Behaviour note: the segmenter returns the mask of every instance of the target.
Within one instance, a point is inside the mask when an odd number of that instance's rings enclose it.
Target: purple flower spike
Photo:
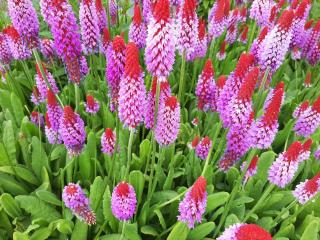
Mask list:
[[[163,103],[159,106],[159,110],[157,118],[157,123],[155,131],[155,138],[158,143],[162,146],[166,146],[173,143],[177,138],[178,136],[180,124],[180,106],[175,96],[171,96],[166,99],[165,103]]]
[[[136,207],[137,201],[135,191],[133,187],[129,184],[125,182],[121,182],[114,188],[111,199],[111,207],[113,215],[119,220],[122,221],[127,221],[131,219],[136,211]]]
[[[39,22],[37,16],[36,11],[33,6],[31,0],[8,0],[8,12],[14,26],[17,30],[23,41],[30,49],[38,47],[39,43]]]
[[[209,13],[208,23],[209,23],[208,27],[208,31],[210,38],[214,38],[218,37],[223,33],[228,22],[227,19],[226,12],[226,8],[228,12],[229,11],[227,1],[229,0],[219,0],[214,3],[214,4],[212,8]]]
[[[257,155],[253,157],[250,163],[246,173],[245,174],[244,183],[246,183],[250,177],[253,177],[257,172],[257,166],[259,158],[258,155]],[[242,162],[244,163],[241,165],[241,169],[243,172],[245,168],[247,163],[246,162]]]
[[[206,208],[207,200],[206,184],[206,180],[204,177],[200,176],[189,191],[186,194],[183,200],[180,202],[179,207],[179,213],[178,219],[179,221],[187,223],[189,228],[193,229],[196,222],[201,223],[202,221],[202,216],[204,213]]]
[[[137,47],[134,43],[130,42],[127,46],[126,53],[126,59],[125,70],[122,78],[120,83],[119,98],[119,119],[123,122],[124,126],[133,129],[137,127],[143,120],[145,103],[146,93],[144,82],[144,74],[139,63],[139,51]]]
[[[84,54],[88,55],[96,53],[98,50],[99,45],[100,31],[98,23],[98,18],[95,4],[94,0],[83,0],[80,2],[79,13],[80,25],[81,29],[82,43],[82,48],[84,52]]]
[[[207,157],[212,145],[212,142],[208,136],[206,136],[198,143],[195,149],[196,154],[200,159],[205,160]]]
[[[294,127],[294,129],[297,135],[301,136],[308,137],[316,131],[316,130],[320,125],[320,97],[318,97],[318,98],[311,107],[309,107],[303,111],[299,117],[298,118],[296,123]]]
[[[48,59],[52,59],[54,57],[55,53],[54,48],[54,44],[53,40],[49,39],[42,39],[40,43],[40,46],[41,52],[47,60]]]
[[[61,144],[62,142],[61,136],[58,131],[53,129],[51,123],[49,119],[49,116],[47,112],[45,116],[45,121],[46,125],[45,128],[45,133],[49,143],[52,144]]]
[[[88,95],[86,97],[85,109],[87,113],[95,115],[93,114],[95,114],[99,111],[100,107],[99,103],[92,97],[94,96]]]
[[[85,143],[86,135],[84,127],[84,123],[83,121],[77,113],[73,112],[72,108],[70,106],[66,106],[65,108],[64,106],[64,112],[60,122],[60,132],[63,142],[67,149],[70,157],[77,156],[80,154],[83,148]]]
[[[318,160],[320,159],[320,147],[318,147],[316,151],[314,153],[314,157],[317,161]]]
[[[300,204],[304,204],[307,202],[317,194],[320,190],[320,174],[318,174],[312,178],[298,184],[293,192],[292,192],[294,196],[298,201]]]
[[[155,5],[154,13],[153,14],[148,25],[146,45],[145,54],[145,60],[148,71],[152,74],[153,77],[158,77],[158,81],[164,81],[169,75],[172,70],[175,57],[175,35],[173,26],[172,22],[170,18],[170,5],[168,0],[159,0]]]
[[[101,143],[102,149],[101,149],[103,153],[108,154],[109,156],[113,155],[114,151],[115,151],[116,135],[114,131],[110,128],[106,128],[104,132],[101,137]]]
[[[309,101],[305,101],[296,108],[293,113],[293,117],[297,119],[298,118],[309,108]]]
[[[250,13],[250,18],[256,20],[258,25],[261,26],[268,26],[272,8],[274,4],[274,1],[272,0],[254,0],[251,6]]]
[[[132,21],[130,25],[129,32],[129,40],[133,42],[137,45],[139,49],[144,48],[146,44],[146,37],[147,33],[146,30],[146,26],[144,22],[142,20],[141,13],[140,9],[139,4],[135,4],[134,11],[134,15]]]
[[[259,50],[259,48],[262,42],[265,38],[268,33],[269,30],[268,27],[264,27],[260,32],[260,33],[257,39],[254,40],[252,44],[250,49],[250,53],[254,56],[254,60],[256,64],[257,62],[258,64],[260,56],[258,52]]]
[[[7,26],[3,31],[6,35],[7,36],[9,48],[13,58],[17,60],[23,60],[27,59],[31,57],[31,52],[28,48],[24,43],[17,30],[12,26]]]
[[[60,120],[62,116],[63,112],[62,108],[58,104],[56,100],[55,94],[50,90],[48,88],[47,97],[47,112],[48,118],[50,122],[51,127],[54,131],[58,132],[58,131],[60,127]]]
[[[272,236],[265,230],[259,226],[254,224],[238,223],[228,227],[217,240],[272,240]]]
[[[281,188],[283,188],[291,182],[294,176],[294,175],[298,169],[299,163],[299,156],[301,152],[302,148],[302,147],[301,143],[297,141],[290,145],[287,151],[283,153],[282,152],[271,166],[269,170],[269,174],[268,178],[270,182],[276,185]]]
[[[44,118],[42,114],[36,111],[33,111],[31,114],[30,118],[31,122],[37,126],[43,127],[44,125]]]
[[[40,98],[43,102],[44,99],[46,99],[48,86],[47,85],[43,77],[39,67],[37,63],[36,65],[36,70],[37,74],[35,75],[35,79],[37,87],[40,93]],[[52,75],[45,67],[43,63],[41,63],[45,74],[48,81],[52,90],[53,90],[54,94],[56,94],[60,92]]]
[[[106,10],[103,5],[102,0],[95,0],[95,4],[97,15],[98,24],[100,32],[102,32],[104,28],[108,27],[107,26],[107,19]]]
[[[94,225],[96,222],[96,218],[94,213],[91,209],[89,205],[89,200],[81,188],[78,184],[70,183],[66,186],[65,186],[62,194],[62,198],[64,203],[73,213],[75,215],[82,221],[83,221],[89,225]]]
[[[195,53],[193,58],[197,58],[195,57],[201,58],[205,57],[207,51],[208,45],[208,37],[206,33],[206,25],[204,20],[200,19],[199,21],[198,34],[197,42],[195,46]]]
[[[10,64],[12,59],[12,55],[10,49],[8,37],[7,35],[1,32],[0,33],[0,62],[5,65],[9,65]]]
[[[118,7],[117,2],[114,0],[110,0],[109,3],[109,9],[111,21],[111,25],[113,26],[117,24]]]

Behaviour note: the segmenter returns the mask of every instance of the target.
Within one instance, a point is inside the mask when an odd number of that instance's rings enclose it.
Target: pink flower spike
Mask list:
[[[116,136],[115,132],[110,128],[106,128],[104,132],[101,137],[101,150],[102,152],[111,156],[113,155],[115,150]]]
[[[305,180],[306,181],[302,182],[296,186],[295,190],[292,193],[296,199],[297,199],[300,204],[304,204],[306,203],[317,194],[320,190],[320,173],[319,173],[313,177],[313,178]]]

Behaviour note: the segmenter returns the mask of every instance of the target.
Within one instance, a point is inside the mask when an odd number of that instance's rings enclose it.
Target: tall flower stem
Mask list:
[[[210,45],[209,54],[208,58],[213,59],[213,55],[215,42],[215,38],[214,40],[213,38]]]
[[[127,180],[129,176],[129,172],[131,163],[132,153],[132,146],[134,134],[134,129],[130,129],[130,134],[128,143],[127,156],[127,163],[125,175],[125,180]]]
[[[155,136],[155,130],[157,119],[159,105],[160,87],[160,80],[159,82],[157,78],[156,95],[155,102],[154,121],[153,129],[151,139],[152,152],[149,153],[152,154],[151,170],[149,178],[148,190],[147,199],[149,200],[151,196],[152,190],[152,185],[154,172],[155,160],[156,145]],[[149,156],[146,166],[145,174],[147,172],[149,165],[149,161],[150,157]]]
[[[258,98],[256,102],[255,109],[256,112],[258,112],[258,111],[261,107],[262,101],[263,103],[262,94],[265,87],[266,82],[269,75],[270,69],[269,67],[268,67],[265,72],[263,78],[259,87],[258,93],[257,93]]]
[[[125,226],[126,222],[125,221],[121,222],[124,223],[122,225],[122,229],[120,239],[121,240],[125,239],[124,238],[124,234]]]
[[[34,49],[33,52],[34,56],[36,60],[36,62],[38,65],[43,79],[44,79],[47,86],[53,93],[54,91],[52,89],[50,84],[48,80],[42,65],[41,62],[40,57],[37,51],[37,50]],[[57,93],[56,95],[55,95],[59,103],[62,107],[64,107],[63,103],[59,96],[58,95]]]
[[[241,184],[248,169],[253,157],[255,154],[255,149],[252,149],[249,154],[248,158],[247,159],[247,163],[244,170],[243,170],[241,175],[238,178],[234,187],[233,188],[228,201],[225,207],[225,209],[222,216],[221,217],[219,224],[215,230],[214,234],[214,238],[217,236],[221,228],[225,221],[232,206],[234,200]]]
[[[217,137],[220,132],[222,126],[222,122],[220,121],[217,128],[214,136],[212,145],[207,156],[203,170],[201,174],[201,176],[204,176],[208,167],[210,160],[211,156],[214,146],[215,142],[216,144]]]
[[[163,203],[156,207],[156,209],[159,209],[164,207],[171,203],[172,203],[180,199],[189,189],[187,189],[185,190],[175,197]]]
[[[185,51],[184,51],[181,58],[181,65],[180,74],[179,87],[178,98],[182,107],[183,103],[183,99],[184,93],[183,94],[184,89],[184,85],[185,81],[184,81],[186,61],[186,55]]]
[[[247,49],[246,47],[247,52],[248,52],[250,48],[253,41],[254,35],[256,31],[257,25],[256,21],[253,21],[253,25],[250,36],[247,43]]]
[[[75,112],[77,112],[79,110],[80,98],[79,86],[76,84],[74,84],[75,101]]]
[[[284,214],[292,208],[297,202],[296,198],[295,200],[290,203],[287,207],[283,208],[281,212],[279,214],[273,221],[273,227],[277,226],[278,224],[278,222]]]
[[[269,195],[271,193],[275,186],[274,184],[270,184],[265,190],[264,192],[258,201],[255,205],[244,218],[244,220],[242,221],[246,222],[253,213],[255,213],[256,210],[263,204],[265,200]]]

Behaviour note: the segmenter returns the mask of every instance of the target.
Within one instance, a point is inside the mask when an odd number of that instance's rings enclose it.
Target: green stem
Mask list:
[[[265,84],[267,80],[269,75],[270,69],[268,66],[265,72],[261,83],[259,87],[257,98],[256,104],[255,107],[255,111],[258,112],[260,108],[263,101],[262,97],[262,93],[265,87]]]
[[[76,84],[74,84],[75,100],[75,112],[77,112],[79,110],[80,98],[79,86]]]
[[[266,198],[267,198],[274,188],[275,186],[274,184],[270,184],[265,190],[264,192],[258,201],[255,205],[244,218],[243,222],[246,222],[252,214],[254,214],[257,209],[264,203]]]
[[[98,232],[94,238],[94,240],[98,240],[98,239],[102,232],[107,223],[107,221],[104,221],[103,226],[102,224],[99,228],[99,231]]]
[[[127,155],[127,165],[125,175],[125,180],[128,180],[130,167],[131,163],[132,153],[132,146],[134,134],[134,129],[131,129],[130,131],[130,135],[128,144]]]
[[[124,220],[123,222],[121,234],[120,240],[123,240],[124,236],[125,225],[126,223]]]
[[[254,24],[252,29],[251,32],[247,45],[247,52],[249,51],[249,47],[250,48],[253,41],[254,35],[256,31],[256,27],[257,27],[256,21],[254,21]]]
[[[282,210],[279,214],[273,221],[274,223],[273,222],[273,227],[277,226],[278,224],[278,222],[286,212],[290,210],[297,202],[296,198],[295,200],[290,203],[287,207],[282,209]]]
[[[184,79],[185,72],[186,60],[186,55],[185,50],[182,55],[182,59],[180,60],[182,60],[181,64],[180,75],[179,87],[178,98],[182,107],[183,104],[183,99],[184,83],[185,82]]]
[[[171,203],[176,201],[180,199],[189,189],[187,189],[185,190],[175,197],[163,203],[156,207],[156,209],[159,209],[166,206]]]
[[[255,149],[252,149],[247,159],[247,163],[244,170],[243,170],[241,175],[238,178],[235,185],[232,190],[228,201],[225,207],[225,209],[222,216],[221,217],[218,227],[216,228],[214,233],[214,237],[216,237],[225,221],[232,206],[232,205],[240,186],[243,181],[245,175],[254,155],[255,155]]]
[[[207,56],[211,59],[214,59],[212,55],[213,55],[215,40],[216,39],[212,39],[210,46],[209,52],[209,56]]]

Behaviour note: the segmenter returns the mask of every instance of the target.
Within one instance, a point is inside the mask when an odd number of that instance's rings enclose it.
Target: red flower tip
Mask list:
[[[265,230],[257,225],[253,224],[248,224],[240,227],[236,235],[237,239],[238,240],[272,240],[272,236]]]
[[[217,80],[216,86],[217,85],[219,89],[222,89],[224,86],[226,82],[227,78],[227,76],[225,75],[221,75],[223,76],[220,76]]]
[[[224,39],[221,43],[220,48],[220,53],[223,54],[225,53],[226,45],[227,43]],[[231,25],[231,27],[234,27],[234,25]]]
[[[65,193],[66,191],[67,195],[71,195],[71,196],[75,194],[76,192],[77,194],[78,189],[77,185],[73,184],[70,184],[65,187]]]
[[[267,108],[263,116],[263,120],[262,121],[268,126],[272,125],[277,121],[279,112],[280,112],[281,104],[284,92],[284,90],[285,89],[281,88],[277,90],[276,90],[272,98],[270,103]]]
[[[285,84],[283,83],[285,82],[280,81],[282,82],[280,82],[276,85],[275,90],[276,91],[279,89],[284,89]]]
[[[253,64],[254,58],[255,57],[251,54],[243,53],[240,57],[235,70],[234,73],[235,76],[238,77],[243,78],[247,72],[249,67]]]
[[[312,18],[310,21],[309,19],[308,23],[307,21],[304,27],[306,31],[307,30],[311,28],[314,21]]]
[[[178,102],[176,97],[175,96],[171,96],[167,98],[166,101],[165,105],[171,109],[173,112],[177,106]]]
[[[114,51],[119,52],[125,51],[126,45],[125,47],[125,42],[123,36],[119,35],[118,35],[114,37],[113,42],[113,47]]]
[[[208,59],[205,64],[203,71],[204,77],[207,79],[211,78],[214,74],[214,70],[213,68],[212,61],[209,59]]]
[[[76,118],[75,114],[70,106],[65,106],[64,109],[64,116],[65,122],[72,123],[76,122],[75,121],[75,116]]]
[[[318,191],[319,186],[318,182],[320,179],[320,173],[319,173],[316,175],[308,181],[306,183],[305,187],[306,191],[310,192],[308,193],[313,193]]]
[[[200,136],[198,135],[196,135],[192,141],[191,144],[192,148],[197,148],[195,147],[199,144],[200,140]]]
[[[139,52],[138,48],[135,43],[131,42],[129,42],[126,49],[126,53],[125,70],[124,72],[125,76],[129,76],[133,78],[138,78],[141,72],[141,67],[139,63]]]
[[[191,19],[194,17],[196,8],[196,4],[195,0],[185,0],[183,6],[183,11],[182,13],[184,18]]]
[[[209,137],[207,136],[205,136],[202,141],[203,144],[206,145],[210,145],[211,141]]]
[[[305,85],[311,85],[311,77],[312,75],[310,71],[308,71],[306,75],[305,82],[304,81]]]
[[[111,40],[110,33],[107,27],[106,26],[103,30],[103,34],[102,39],[103,43],[108,44]]]
[[[31,114],[32,117],[37,118],[39,115],[40,114],[36,111],[33,111]]]
[[[307,100],[300,105],[300,109],[301,111],[305,111],[309,106],[309,101]]]
[[[311,148],[313,142],[312,139],[308,139],[302,146],[303,153],[304,152],[309,151]]]
[[[201,19],[199,21],[198,34],[199,40],[200,40],[204,39],[206,32],[206,25],[205,20]]]
[[[36,65],[36,71],[39,77],[42,78],[42,74],[40,70],[40,68],[37,62]],[[45,74],[46,73],[47,73],[46,67],[45,66],[43,62],[41,62],[42,68]]]
[[[232,16],[237,16],[239,14],[239,10],[237,6],[233,11],[232,14]]]
[[[293,0],[291,4],[291,8],[294,9],[296,9],[298,5],[300,0]]]
[[[254,67],[246,76],[244,81],[242,85],[241,86],[238,96],[238,98],[243,100],[245,101],[249,101],[251,98],[253,94],[256,84],[259,74],[259,69],[258,67]]]
[[[301,143],[299,141],[295,141],[297,142],[292,143],[289,147],[287,151],[285,153],[284,152],[285,160],[289,162],[294,161],[296,161],[300,153],[301,153],[302,147]]]
[[[116,190],[117,194],[122,197],[126,197],[129,193],[129,186],[126,182],[122,181],[124,182],[121,182],[118,186]]]
[[[86,96],[86,101],[89,107],[94,108],[95,101],[94,100],[93,96],[89,95]]]
[[[155,3],[153,14],[156,21],[160,21],[162,20],[166,22],[169,20],[170,16],[170,5],[169,0],[160,0]]]
[[[315,32],[319,32],[320,30],[320,19],[319,19],[314,27],[313,31]]]
[[[316,112],[320,113],[320,95],[315,102],[314,102],[312,106],[312,110],[316,111]]]
[[[51,124],[48,116],[48,113],[46,113],[45,116],[45,120],[46,124],[49,129],[51,128]]]
[[[56,98],[54,93],[49,89],[47,91],[47,99],[48,105],[52,106],[56,106],[57,104]]]
[[[40,93],[37,87],[38,86],[34,86],[32,91],[35,97],[38,98],[40,95]]]
[[[105,134],[106,138],[108,138],[109,139],[114,137],[113,130],[110,128],[106,128],[105,130]]]
[[[83,0],[84,4],[86,5],[90,5],[92,1],[93,0]]]
[[[95,2],[96,10],[98,11],[102,11],[103,9],[103,7],[102,0],[96,0]]]
[[[224,7],[224,15],[227,17],[229,15],[230,7],[230,0],[225,0]]]
[[[258,155],[257,155],[253,157],[248,168],[248,169],[252,170],[256,168],[259,158]]]
[[[295,13],[295,18],[298,19],[302,19],[304,16],[306,9],[309,4],[309,1],[307,0],[302,0],[302,1],[299,6]]]
[[[269,18],[269,22],[274,22],[275,18],[276,18],[277,12],[278,11],[277,6],[273,6],[271,10],[271,13]]]
[[[224,18],[225,14],[225,1],[223,0],[218,0],[217,2],[217,6],[214,17],[217,22],[223,21],[221,20]]]
[[[168,81],[167,80],[160,83],[160,90],[163,91],[169,88],[170,86]],[[154,77],[152,83],[152,88],[151,90],[153,95],[156,95],[157,79],[157,77]]]
[[[248,26],[246,25],[245,25],[241,34],[240,39],[244,41],[247,39],[248,30]]]
[[[294,14],[292,10],[284,10],[282,14],[278,20],[278,23],[279,27],[286,31],[288,31],[290,28],[292,24],[292,19],[293,21]]]
[[[280,10],[284,5],[286,1],[287,0],[280,0],[277,5],[277,8]]]
[[[247,8],[244,6],[241,10],[240,14],[242,17],[246,17],[247,15]]]
[[[190,194],[192,199],[197,202],[197,201],[201,201],[204,198],[206,190],[206,179],[202,176],[200,176],[196,181],[192,187],[191,192]]]
[[[11,25],[9,26],[4,29],[3,28],[3,33],[4,33],[14,40],[15,41],[19,40],[20,38],[20,36],[17,30]]]
[[[264,27],[261,31],[258,38],[258,42],[261,43],[265,38],[267,34],[269,29],[267,28],[269,27]]]
[[[142,21],[141,11],[140,10],[140,6],[139,4],[135,4],[134,8],[134,12],[133,21],[135,24],[140,25]]]

